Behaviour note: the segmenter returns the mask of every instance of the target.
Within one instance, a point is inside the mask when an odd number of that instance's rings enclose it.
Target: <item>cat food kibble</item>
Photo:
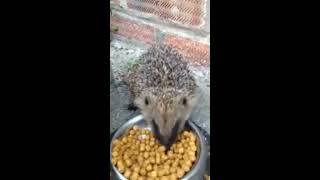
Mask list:
[[[176,180],[182,177],[191,170],[196,158],[197,149],[196,142],[196,136],[190,131],[184,131],[178,135],[177,141],[175,142],[167,152],[164,146],[158,143],[151,131],[139,128],[138,126],[134,126],[125,134],[112,142],[113,148],[111,153],[112,157],[111,162],[118,170],[121,173],[129,180],[155,179],[164,180]]]

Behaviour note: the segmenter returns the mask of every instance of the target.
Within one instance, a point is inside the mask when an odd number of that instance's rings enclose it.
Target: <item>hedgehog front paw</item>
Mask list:
[[[134,103],[130,103],[127,108],[128,110],[132,111],[136,111],[138,108]]]

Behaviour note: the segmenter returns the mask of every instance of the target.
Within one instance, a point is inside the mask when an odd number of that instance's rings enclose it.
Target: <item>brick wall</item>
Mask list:
[[[154,0],[112,0],[113,14],[111,17],[111,26],[117,26],[117,31],[113,34],[148,44],[163,43],[173,46],[182,54],[193,63],[206,66],[210,64],[210,29],[208,29],[209,18],[207,17],[209,9],[205,0]]]

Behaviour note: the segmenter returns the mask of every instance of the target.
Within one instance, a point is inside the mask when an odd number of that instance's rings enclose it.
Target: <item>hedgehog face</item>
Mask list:
[[[197,96],[184,94],[185,95],[173,96],[167,97],[164,95],[157,96],[149,93],[141,93],[141,96],[135,100],[135,103],[139,108],[144,117],[147,122],[153,129],[156,137],[160,143],[164,145],[168,148],[173,144],[176,139],[178,134],[183,128],[187,119],[188,119],[197,101]]]

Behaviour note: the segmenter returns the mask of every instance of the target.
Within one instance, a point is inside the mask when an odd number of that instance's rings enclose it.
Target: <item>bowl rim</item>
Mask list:
[[[204,167],[201,167],[201,161],[204,164],[206,159],[205,155],[207,151],[206,149],[205,142],[204,138],[199,129],[193,122],[188,120],[186,123],[192,128],[197,135],[199,142],[200,149],[198,158],[193,168],[186,174],[180,179],[183,180],[187,180],[195,176],[198,172],[200,170],[204,169]],[[145,120],[142,114],[139,115],[134,117],[130,119],[121,125],[115,132],[110,142],[110,163],[112,167],[113,170],[121,180],[127,180],[118,170],[111,162],[112,158],[112,141],[116,138],[122,135],[125,130],[137,123],[141,120]],[[200,165],[200,166],[196,166],[199,165]]]

